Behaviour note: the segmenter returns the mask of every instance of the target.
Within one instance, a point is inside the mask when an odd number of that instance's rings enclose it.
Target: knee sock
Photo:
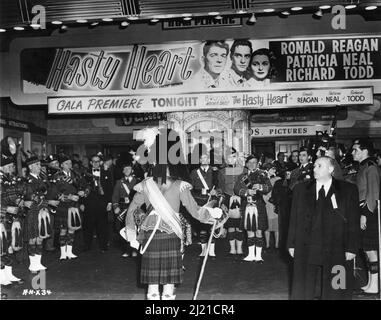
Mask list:
[[[200,241],[202,244],[206,244],[208,242],[208,238],[206,233],[200,233]]]
[[[256,238],[254,237],[248,237],[247,241],[247,245],[248,247],[253,246],[256,244],[256,240],[255,242]]]
[[[265,245],[265,241],[263,237],[257,237],[256,240],[256,246],[259,247],[264,247]]]
[[[375,262],[369,262],[368,267],[369,265],[369,270],[371,274],[375,274],[379,272],[379,266],[377,261],[373,261]]]
[[[36,244],[36,254],[38,255],[42,255],[42,250],[43,248],[42,243],[40,244]]]
[[[61,247],[66,245],[67,240],[66,235],[67,234],[63,235],[60,234],[59,238],[59,242]]]
[[[73,246],[74,240],[74,233],[67,233],[66,237],[66,241],[67,245],[72,246]]]
[[[28,247],[28,252],[30,256],[34,256],[36,253],[36,244],[30,244],[29,242]]]

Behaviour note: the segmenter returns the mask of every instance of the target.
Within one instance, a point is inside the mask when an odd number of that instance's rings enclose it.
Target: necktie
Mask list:
[[[324,200],[325,198],[325,191],[324,186],[323,184],[319,191],[318,196],[318,201]]]
[[[100,172],[100,169],[93,169],[93,172]]]

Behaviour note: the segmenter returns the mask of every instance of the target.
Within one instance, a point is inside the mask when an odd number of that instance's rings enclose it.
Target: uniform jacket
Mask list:
[[[311,163],[307,163],[305,166],[301,165],[295,169],[291,171],[290,182],[290,189],[292,190],[295,186],[296,184],[313,179],[314,177],[313,171],[314,165]]]
[[[371,159],[367,158],[360,163],[359,170],[356,177],[356,184],[359,190],[359,201],[365,201],[368,208],[370,212],[374,211],[376,207],[376,201],[380,199],[380,185],[381,173],[379,168],[375,162]]]
[[[1,215],[4,216],[7,214],[7,206],[18,206],[18,202],[24,198],[25,194],[25,185],[22,178],[19,177],[6,175],[0,172],[0,183],[1,187],[0,198]]]
[[[263,187],[261,191],[257,190],[256,195],[252,196],[252,200],[256,201],[256,204],[259,214],[266,215],[266,210],[265,203],[263,199],[263,195],[268,193],[272,190],[272,186],[270,180],[266,171],[259,169],[254,170],[254,172],[249,172],[246,168],[244,173],[239,176],[237,181],[234,187],[235,194],[241,196],[242,200],[241,205],[242,210],[245,211],[247,202],[247,191],[252,188],[253,184],[259,184]],[[244,214],[244,212],[241,213]]]
[[[131,176],[131,181],[127,178],[123,178],[118,180],[115,185],[113,190],[112,201],[114,209],[120,206],[120,204],[125,203],[126,203],[125,200],[126,196],[129,200],[129,204],[131,202],[136,191],[132,188],[136,185],[137,181],[135,177]],[[124,183],[130,191],[128,195],[123,185]]]
[[[60,170],[53,175],[52,180],[55,184],[56,191],[57,195],[57,199],[62,195],[77,195],[79,191],[85,191],[87,185],[85,179],[79,174],[72,170],[70,171],[69,175],[65,174],[64,172]],[[77,206],[78,202],[70,201],[69,199],[60,201],[59,207],[73,207]]]
[[[214,188],[218,193],[220,190],[219,185],[219,175],[218,171],[213,169],[213,167],[209,165],[208,169],[206,172],[199,167],[193,170],[190,175],[190,180],[193,187],[192,194],[199,205],[204,205],[207,201],[210,195],[206,194],[202,194],[202,190],[204,187],[200,178],[197,172],[199,169],[206,182],[208,189],[207,194]]]

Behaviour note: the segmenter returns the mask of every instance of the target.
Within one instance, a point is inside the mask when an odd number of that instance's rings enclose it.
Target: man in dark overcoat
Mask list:
[[[358,205],[358,191],[355,185],[332,178],[332,174],[334,170],[334,164],[331,158],[321,156],[314,164],[314,180],[296,185],[293,191],[290,225],[287,245],[291,256],[294,257],[291,299],[306,300],[317,298],[334,300],[351,298],[353,289],[353,260],[358,251],[360,243],[359,237],[360,233],[360,215]]]

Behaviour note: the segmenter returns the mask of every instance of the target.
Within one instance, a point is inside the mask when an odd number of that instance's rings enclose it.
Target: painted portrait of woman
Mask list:
[[[248,82],[249,87],[254,88],[260,88],[267,87],[270,83],[270,79],[274,77],[276,73],[274,66],[274,62],[275,58],[270,50],[265,48],[261,48],[253,52],[250,62],[249,69],[250,74],[250,78]]]

